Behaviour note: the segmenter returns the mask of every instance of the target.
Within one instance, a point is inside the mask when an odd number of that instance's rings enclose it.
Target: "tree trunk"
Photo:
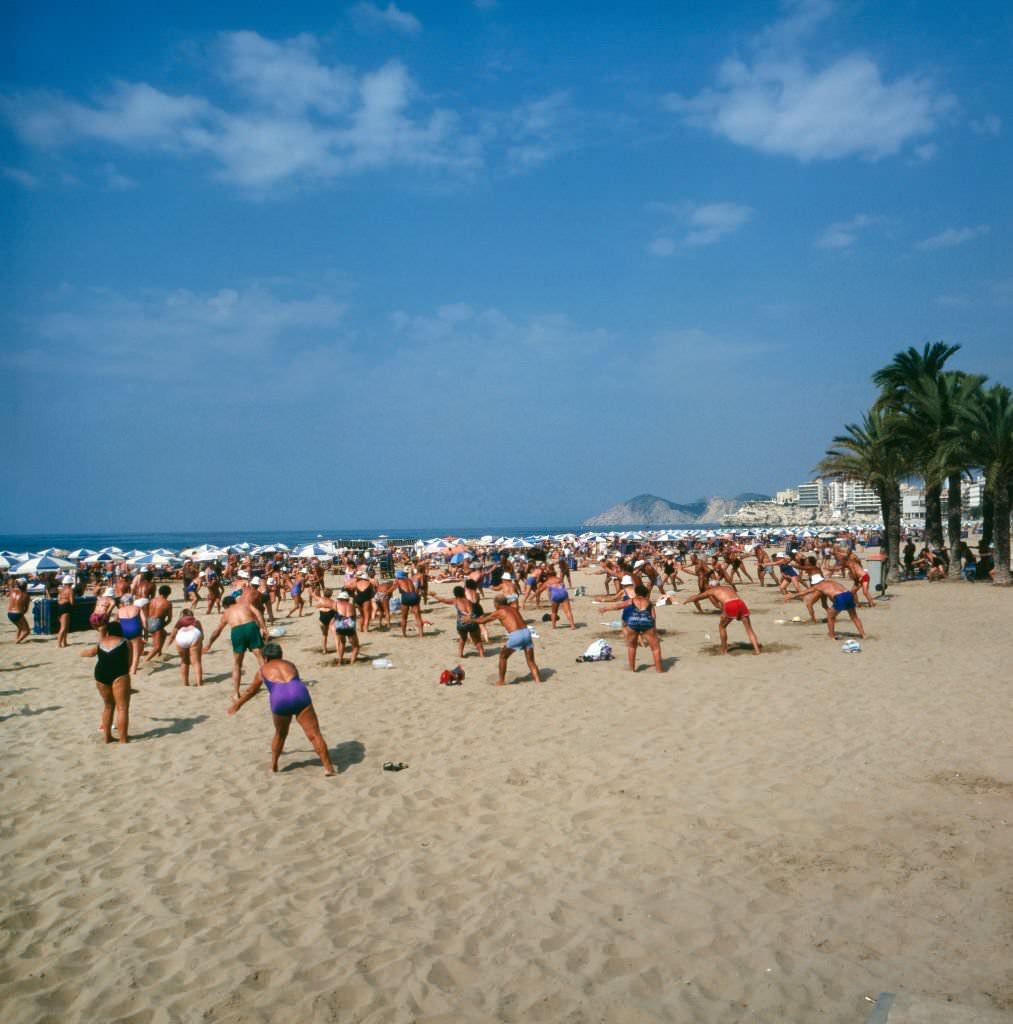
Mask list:
[[[901,504],[899,484],[890,484],[881,495],[881,507],[884,523],[885,547],[884,553],[887,560],[887,583],[897,583],[900,579],[900,514]]]
[[[943,547],[943,538],[941,504],[942,485],[938,483],[926,486],[925,492],[926,514],[925,520],[926,526],[926,540],[931,547],[938,550]]]
[[[980,548],[991,548],[994,530],[994,490],[986,483],[982,498],[982,532],[980,543]]]
[[[1011,520],[1010,489],[1008,475],[1002,474],[995,481],[994,499],[995,531],[995,572],[994,583],[998,585],[1009,585],[1011,581],[1010,566],[1010,553],[1011,549],[1010,534]]]
[[[948,476],[948,516],[947,520],[948,534],[948,552],[949,556],[948,579],[957,580],[961,579],[961,565],[959,553],[960,547],[962,510],[961,505],[962,478],[960,472]]]

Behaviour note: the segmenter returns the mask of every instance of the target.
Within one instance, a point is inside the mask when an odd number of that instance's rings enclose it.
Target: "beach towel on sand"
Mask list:
[[[595,639],[589,646],[582,657],[582,661],[605,661],[612,659],[612,648],[608,642],[602,639]]]

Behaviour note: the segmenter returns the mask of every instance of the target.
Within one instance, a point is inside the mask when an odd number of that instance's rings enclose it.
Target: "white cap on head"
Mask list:
[[[621,580],[621,585],[624,586],[633,585],[634,583],[632,576],[628,575],[624,575]]]
[[[66,585],[74,583],[74,577],[70,575],[65,575],[62,579],[62,584]]]
[[[260,586],[262,581],[260,577],[254,576],[251,581],[251,585],[256,586]]]
[[[511,581],[513,580],[513,575],[510,573],[503,573],[501,579]]]
[[[249,573],[245,570],[239,570],[238,575],[237,573],[238,578],[243,579],[249,579]]]
[[[634,563],[634,569],[640,568],[642,566],[646,564],[645,560],[639,560]]]
[[[340,590],[337,595],[337,599],[342,600],[349,600],[349,593],[345,590]]]

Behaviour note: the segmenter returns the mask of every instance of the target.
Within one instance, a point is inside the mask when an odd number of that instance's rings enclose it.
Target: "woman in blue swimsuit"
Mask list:
[[[268,688],[270,705],[275,727],[275,734],[272,740],[272,771],[277,772],[279,760],[287,737],[292,718],[295,717],[323,764],[325,776],[332,776],[336,773],[330,759],[326,743],[322,736],[309,692],[299,677],[297,666],[282,657],[282,647],[276,643],[269,643],[263,647],[264,660],[247,689],[235,699],[227,714],[234,715],[264,685]]]
[[[601,610],[611,610],[622,609],[623,631],[626,639],[628,660],[628,666],[631,671],[636,671],[636,660],[637,648],[642,641],[651,649],[656,672],[664,672],[660,642],[656,627],[655,608],[649,597],[649,589],[642,584],[636,584],[632,598],[610,605],[601,605]]]

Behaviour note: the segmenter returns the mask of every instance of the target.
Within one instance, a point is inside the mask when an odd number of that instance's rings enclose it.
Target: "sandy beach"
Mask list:
[[[279,775],[267,771],[271,725],[264,694],[228,718],[230,650],[221,642],[206,660],[207,686],[182,689],[175,657],[135,677],[129,746],[104,746],[96,730],[101,709],[88,662],[76,656],[93,636],[74,632],[68,651],[41,637],[15,648],[10,628],[0,638],[4,900],[0,928],[2,1017],[17,1022],[426,1022],[824,1022],[861,1023],[881,992],[906,993],[963,1008],[979,1020],[1013,1019],[1013,594],[986,585],[909,583],[862,616],[869,635],[861,654],[844,654],[822,626],[789,621],[802,607],[782,604],[775,588],[742,587],[766,653],[753,657],[736,623],[729,657],[717,657],[717,616],[671,606],[658,609],[667,672],[627,671],[618,634],[586,596],[575,600],[576,632],[537,621],[537,658],[547,680],[495,688],[495,658],[466,657],[463,686],[439,686],[439,671],[458,663],[451,608],[428,609],[439,635],[422,639],[372,631],[363,653],[390,658],[394,668],[338,667],[320,654],[316,615],[286,622],[285,652],[307,678],[338,775],[326,780],[306,739],[294,726]],[[608,664],[579,664],[574,660],[598,636],[611,637],[618,657]],[[399,774],[381,770],[388,759],[409,763]],[[600,578],[576,574],[575,582],[599,590]],[[526,671],[515,655],[507,679]]]

